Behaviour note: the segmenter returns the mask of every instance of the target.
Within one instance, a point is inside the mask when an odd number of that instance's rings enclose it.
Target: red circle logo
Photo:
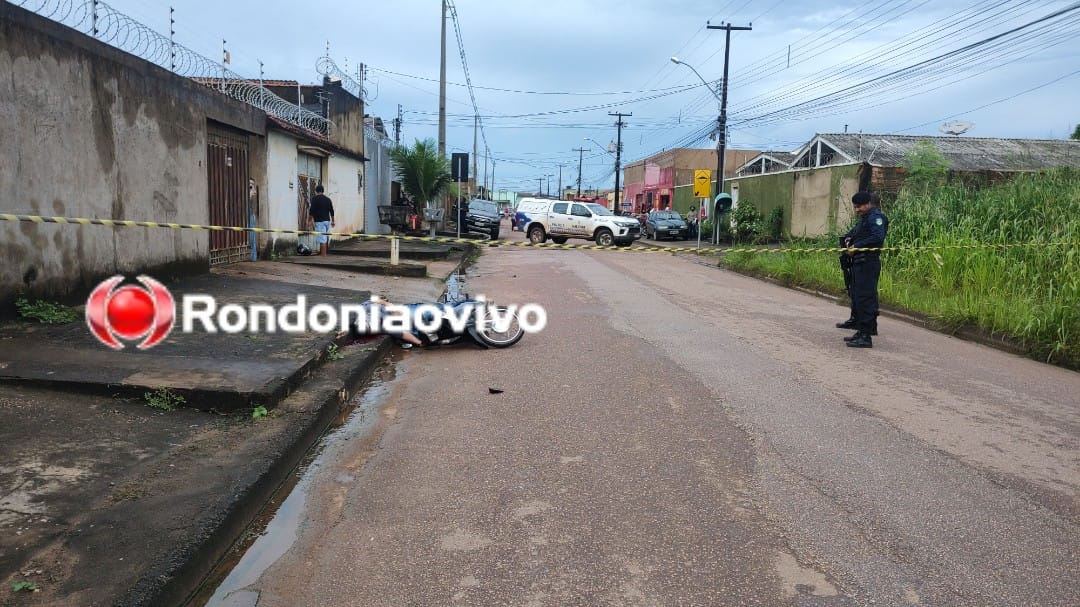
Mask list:
[[[145,339],[135,347],[146,350],[161,342],[171,332],[175,319],[175,302],[170,292],[159,282],[147,276],[138,276],[137,280],[146,288],[131,285],[115,288],[123,280],[124,276],[115,276],[100,283],[87,298],[86,319],[92,334],[105,345],[114,349],[121,349],[125,347],[116,337],[128,340]]]

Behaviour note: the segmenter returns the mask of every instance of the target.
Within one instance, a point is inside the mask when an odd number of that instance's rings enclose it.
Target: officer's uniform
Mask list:
[[[846,254],[846,252],[841,252],[839,256],[839,263],[843,275],[845,290],[849,298],[849,304],[850,312],[848,320],[837,324],[837,328],[854,328],[854,324],[856,320],[855,299],[852,289],[852,268],[853,266],[851,256]],[[843,249],[848,246],[848,239],[854,235],[855,231],[855,225],[850,230],[839,238],[839,247]]]
[[[868,341],[871,334],[876,332],[876,322],[879,307],[877,290],[880,272],[880,251],[857,251],[851,256],[852,270],[852,279],[851,292],[854,303],[856,322],[856,330]],[[873,206],[860,219],[851,236],[850,247],[855,248],[871,248],[878,249],[884,246],[888,228],[888,221],[879,208]]]

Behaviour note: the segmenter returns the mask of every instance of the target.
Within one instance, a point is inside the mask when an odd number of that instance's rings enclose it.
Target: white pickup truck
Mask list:
[[[628,246],[641,237],[640,222],[633,218],[617,216],[600,204],[529,198],[523,198],[516,208],[516,223],[533,243],[543,243],[549,238],[557,244],[563,244],[570,238],[593,240],[600,246]]]

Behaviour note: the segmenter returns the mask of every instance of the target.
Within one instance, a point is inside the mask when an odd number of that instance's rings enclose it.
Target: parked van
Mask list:
[[[641,237],[640,223],[636,219],[617,216],[601,204],[544,199],[524,198],[519,201],[516,213],[517,224],[533,243],[543,243],[549,238],[557,244],[563,244],[570,238],[593,240],[600,246],[628,246]]]

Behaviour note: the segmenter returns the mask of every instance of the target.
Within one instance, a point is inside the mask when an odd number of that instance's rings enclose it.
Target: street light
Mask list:
[[[591,138],[585,138],[586,141],[590,141],[596,145],[602,150],[610,154],[614,154],[615,150],[614,149],[614,143],[609,143],[606,150],[603,145]]]
[[[618,183],[618,178],[617,174],[618,170],[618,156],[615,154],[616,150],[616,145],[613,141],[608,144],[607,149],[604,149],[604,146],[592,138],[585,138],[585,140],[591,142],[603,151],[611,155],[616,156],[616,186]],[[593,198],[598,197],[598,192],[594,192]]]
[[[677,57],[671,57],[671,61],[678,65],[682,65],[691,69],[718,101],[719,105],[717,145],[717,172],[715,184],[716,191],[709,206],[715,205],[716,198],[723,191],[724,175],[724,158],[726,146],[726,86],[723,97],[717,93],[693,66],[682,61]],[[712,218],[715,232],[718,226],[718,218],[713,216],[716,212],[714,207],[710,216]]]

